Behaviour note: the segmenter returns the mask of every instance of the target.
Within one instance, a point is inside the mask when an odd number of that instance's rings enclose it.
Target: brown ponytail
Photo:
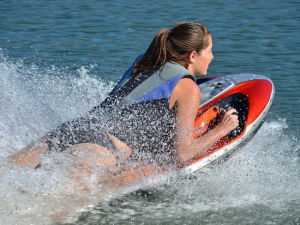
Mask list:
[[[187,59],[188,54],[192,51],[196,51],[199,52],[207,47],[209,43],[207,37],[210,33],[208,29],[202,24],[198,23],[187,22],[183,22],[175,25],[172,29],[163,29],[158,32],[152,41],[150,45],[143,56],[136,64],[133,70],[132,74],[135,75],[141,72],[145,72],[151,70],[156,70],[163,66],[166,62],[170,61],[175,62],[187,68],[188,64]]]

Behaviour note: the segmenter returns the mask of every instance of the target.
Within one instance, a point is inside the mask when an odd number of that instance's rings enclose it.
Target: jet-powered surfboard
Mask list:
[[[196,158],[182,169],[188,172],[194,172],[206,166],[212,162],[231,153],[243,144],[250,140],[258,130],[262,124],[272,104],[275,90],[272,82],[267,76],[252,74],[235,74],[233,75],[210,77],[197,80],[197,83],[201,91],[201,103],[198,115],[199,115],[195,122],[195,128],[200,131],[195,136],[195,138],[204,133],[218,122],[218,117],[221,108],[228,109],[232,108],[237,109],[239,121],[239,127],[234,130],[218,142],[203,156]]]

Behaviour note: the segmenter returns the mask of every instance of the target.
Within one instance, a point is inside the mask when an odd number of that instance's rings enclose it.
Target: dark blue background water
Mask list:
[[[91,74],[115,81],[138,54],[144,51],[154,35],[159,29],[170,26],[181,21],[199,21],[206,24],[213,34],[215,59],[211,66],[209,74],[216,74],[250,72],[269,75],[274,82],[277,90],[274,108],[279,115],[285,114],[290,126],[296,129],[299,125],[299,70],[300,34],[299,1],[284,1],[280,0],[268,1],[206,1],[189,1],[185,2],[175,1],[133,1],[129,3],[124,1],[94,1],[90,0],[85,2],[73,1],[1,1],[0,25],[1,33],[0,40],[2,51],[12,59],[23,59],[28,65],[32,63],[48,67],[54,65],[60,67],[68,67],[70,72],[84,65],[96,65]]]
[[[269,76],[275,84],[276,90],[275,100],[268,120],[261,133],[233,160],[238,166],[227,163],[220,170],[226,169],[224,174],[214,167],[212,174],[183,184],[176,184],[174,189],[170,188],[150,198],[125,197],[113,205],[106,206],[100,205],[92,215],[87,214],[82,223],[91,224],[103,224],[120,222],[154,224],[217,224],[300,224],[299,195],[299,150],[300,56],[300,2],[291,0],[257,1],[253,0],[239,1],[203,0],[178,1],[174,0],[135,1],[98,1],[94,0],[80,1],[36,1],[1,0],[0,5],[0,74],[1,88],[0,143],[1,151],[0,156],[6,156],[20,148],[61,122],[83,113],[102,99],[136,56],[144,51],[155,34],[158,30],[182,21],[195,21],[205,23],[212,33],[214,44],[214,60],[209,70],[209,75],[240,73],[250,72]],[[239,173],[239,168],[244,166],[245,158],[249,167]],[[238,184],[244,191],[237,189]],[[210,193],[204,193],[208,188]],[[198,197],[197,192],[203,193]],[[237,180],[231,178],[237,176]],[[214,189],[219,185],[220,189]]]

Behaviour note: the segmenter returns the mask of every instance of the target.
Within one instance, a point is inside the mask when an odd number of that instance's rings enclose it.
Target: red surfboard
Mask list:
[[[237,110],[239,121],[239,126],[212,146],[205,155],[194,158],[191,162],[179,169],[180,172],[191,173],[201,169],[213,162],[228,155],[249,141],[255,134],[263,123],[266,116],[272,104],[275,90],[272,81],[267,77],[262,75],[248,74],[233,74],[235,75],[218,76],[198,79],[197,83],[201,91],[201,103],[194,126],[196,131],[194,137],[196,138],[203,134],[216,125],[221,117],[220,113],[222,108],[226,110],[233,108]],[[163,174],[167,169],[163,167],[154,168],[146,163],[131,169],[121,171],[110,178],[112,182],[118,184],[135,182],[141,178],[152,177],[158,174]]]
[[[195,127],[198,132],[195,134],[195,138],[204,133],[214,126],[215,126],[218,120],[218,116],[221,108],[228,109],[233,108],[238,111],[239,123],[239,127],[234,130],[215,144],[205,155],[196,158],[182,169],[188,172],[194,172],[206,166],[216,160],[229,154],[251,139],[263,123],[266,116],[272,104],[275,90],[274,86],[271,80],[265,76],[252,74],[236,74],[234,75],[230,75],[215,77],[211,77],[197,80],[197,83],[201,91],[201,104],[195,124]]]

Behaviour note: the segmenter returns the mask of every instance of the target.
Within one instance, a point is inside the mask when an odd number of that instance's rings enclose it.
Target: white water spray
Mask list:
[[[100,200],[92,196],[83,196],[79,194],[70,186],[65,185],[69,178],[68,172],[62,162],[66,162],[69,158],[63,153],[54,153],[44,158],[45,166],[40,170],[6,170],[5,158],[41,136],[61,123],[84,114],[94,106],[99,104],[112,88],[113,84],[104,82],[88,73],[90,68],[81,67],[75,72],[67,72],[54,67],[43,69],[33,65],[26,65],[22,62],[12,62],[0,53],[0,162],[0,202],[0,224],[42,224],[49,224],[65,210],[80,203],[87,205],[95,204]],[[247,145],[222,164],[213,166],[195,174],[195,179],[187,179],[182,182],[176,180],[162,191],[161,202],[153,206],[151,204],[144,206],[143,215],[155,215],[160,222],[164,220],[167,207],[171,220],[176,215],[180,215],[183,211],[192,216],[204,214],[210,211],[221,212],[227,209],[237,209],[259,205],[263,205],[276,211],[290,205],[291,202],[299,203],[299,147],[298,140],[293,134],[289,134],[285,119],[269,119],[261,128],[255,137]],[[102,219],[108,221],[126,217],[128,210],[121,211],[111,219],[109,215]],[[132,202],[132,215],[138,214],[141,202]],[[100,212],[93,210],[93,216],[89,219],[96,223]],[[170,198],[170,194],[175,193],[177,197]]]

